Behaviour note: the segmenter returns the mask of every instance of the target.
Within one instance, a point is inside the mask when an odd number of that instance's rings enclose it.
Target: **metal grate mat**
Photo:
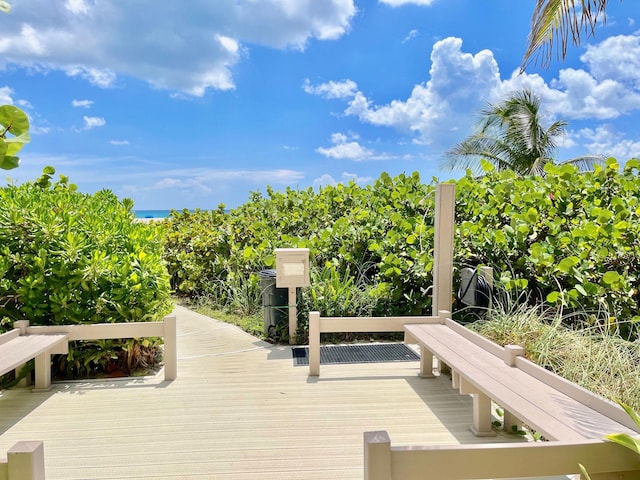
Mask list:
[[[394,343],[390,344],[364,344],[342,345],[326,345],[320,347],[320,364],[326,364],[376,363],[393,362],[402,362],[417,361],[420,359],[418,354],[403,343]],[[308,347],[294,347],[292,350],[294,366],[305,366],[309,364],[308,353]]]

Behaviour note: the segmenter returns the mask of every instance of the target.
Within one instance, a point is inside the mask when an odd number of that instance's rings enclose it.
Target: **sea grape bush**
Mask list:
[[[427,290],[432,283],[433,229],[435,178],[429,184],[421,183],[418,173],[393,177],[384,173],[372,185],[362,186],[352,183],[314,189],[275,191],[268,188],[266,194],[253,193],[248,203],[226,213],[223,206],[215,212],[175,212],[167,228],[166,254],[175,291],[190,296],[213,295],[225,305],[235,290],[224,287],[244,280],[259,288],[255,276],[261,268],[274,267],[273,249],[280,247],[308,247],[311,252],[312,267],[325,272],[325,278],[343,278],[355,288],[366,289],[376,302],[373,314],[430,314],[431,300]],[[528,293],[528,301],[544,302],[569,310],[593,312],[595,318],[607,318],[608,326],[627,336],[639,327],[638,289],[640,266],[640,183],[638,179],[639,161],[634,159],[621,168],[613,158],[606,165],[582,174],[572,165],[546,165],[546,175],[518,177],[510,171],[496,172],[486,165],[486,175],[476,178],[470,172],[456,182],[455,268],[483,264],[495,267],[497,283],[507,290]],[[335,270],[338,277],[326,274],[327,267]]]
[[[456,213],[458,227],[456,258],[496,266],[500,272],[499,281],[507,289],[529,291],[536,299],[570,310],[582,310],[607,319],[609,326],[626,336],[638,329],[640,319],[638,305],[640,298],[638,294],[640,268],[640,184],[638,180],[639,160],[631,159],[622,169],[614,159],[609,159],[604,167],[597,166],[593,172],[580,173],[571,165],[547,165],[545,177],[515,177],[511,172],[491,173],[477,181],[468,176],[458,181]]]
[[[224,206],[213,212],[174,212],[167,225],[165,257],[169,263],[172,285],[178,293],[195,297],[205,295],[213,296],[223,305],[227,305],[234,290],[226,287],[246,280],[258,288],[257,274],[262,269],[275,267],[274,249],[281,247],[310,248],[312,267],[321,270],[332,267],[342,278],[347,270],[357,279],[353,288],[374,284],[379,300],[376,314],[426,311],[430,304],[430,298],[424,294],[431,282],[432,228],[429,223],[433,214],[433,186],[421,183],[418,173],[409,176],[402,175],[392,178],[385,173],[372,185],[361,187],[352,182],[346,185],[326,186],[316,191],[312,189],[277,191],[268,188],[266,194],[253,193],[249,202],[225,214]]]
[[[80,324],[85,323],[151,321],[160,319],[172,309],[168,274],[162,257],[163,238],[161,230],[134,222],[130,200],[120,201],[112,192],[104,190],[91,195],[80,193],[63,175],[58,182],[52,183],[53,168],[47,167],[39,180],[18,186],[11,185],[0,189],[0,319],[0,327],[9,328],[14,320],[25,319],[36,325]],[[84,363],[88,353],[84,357],[77,349],[69,356],[76,359],[68,369],[90,369],[93,362]],[[100,346],[103,352],[110,352],[114,346]],[[87,353],[93,347],[85,346]]]

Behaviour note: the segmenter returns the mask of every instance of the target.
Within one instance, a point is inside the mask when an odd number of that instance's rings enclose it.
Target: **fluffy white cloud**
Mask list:
[[[515,73],[503,81],[492,52],[487,50],[473,54],[462,51],[462,39],[450,37],[435,43],[431,53],[430,78],[423,84],[415,85],[407,98],[394,100],[384,105],[378,105],[359,90],[356,82],[350,79],[313,85],[308,80],[303,87],[306,92],[330,99],[341,99],[347,103],[344,114],[358,117],[364,123],[390,127],[409,134],[414,141],[448,148],[470,133],[473,119],[486,103],[499,101],[511,92],[527,88],[540,95],[547,120],[564,119],[613,119],[640,109],[640,36],[620,36],[608,39],[598,45],[589,47],[582,57],[587,69],[562,69],[556,79],[546,82],[541,76]]]
[[[13,90],[9,87],[7,86],[3,86],[5,87],[0,87],[0,104],[3,105],[9,105],[13,104],[13,100],[11,96],[13,94]]]
[[[349,160],[358,162],[365,161],[393,160],[401,158],[406,160],[412,158],[409,156],[402,157],[395,155],[384,153],[378,153],[373,150],[364,147],[358,142],[359,138],[358,134],[350,133],[348,136],[342,133],[335,133],[331,135],[332,147],[319,147],[315,151],[326,157],[341,160]]]
[[[580,130],[575,136],[579,139],[583,140],[590,152],[594,154],[603,154],[617,158],[620,164],[631,158],[640,158],[640,141],[635,141],[624,138],[624,135],[616,132],[612,126],[606,124],[598,126],[594,129],[585,128]]]
[[[636,35],[620,35],[608,38],[596,45],[588,45],[586,51],[580,58],[587,65],[589,70],[593,77],[599,81],[607,79],[615,79],[620,82],[629,82],[636,88],[640,88],[640,37]]]
[[[345,99],[349,102],[344,114],[356,116],[363,122],[375,125],[392,127],[410,134],[417,134],[416,141],[450,145],[462,135],[458,130],[463,125],[463,134],[467,133],[470,115],[483,107],[486,101],[500,85],[500,77],[497,64],[491,52],[484,50],[474,55],[462,52],[462,39],[451,37],[437,42],[433,48],[431,56],[432,66],[430,72],[430,80],[414,87],[408,99],[404,100],[395,100],[386,105],[378,106],[359,91],[355,81],[329,82],[318,85],[305,84],[304,88],[306,92],[329,98]]]
[[[111,87],[120,74],[145,80],[156,88],[179,91],[200,97],[208,89],[234,89],[232,67],[244,57],[248,44],[257,44],[275,48],[304,49],[310,39],[335,39],[347,32],[356,13],[355,0],[217,0],[213,2],[158,2],[150,0],[139,0],[135,2],[71,0],[52,2],[48,0],[34,0],[28,3],[16,1],[11,15],[0,17],[0,27],[3,33],[0,43],[0,55],[4,66],[11,64],[41,71],[60,70],[71,76],[79,76],[100,87]]]
[[[373,151],[363,147],[356,141],[350,141],[346,135],[339,133],[334,133],[332,136],[332,140],[333,146],[328,148],[321,147],[316,149],[317,152],[327,157],[338,159],[344,159],[356,161],[362,161],[367,159],[373,155]]]
[[[83,116],[84,124],[83,130],[89,130],[94,128],[103,126],[106,124],[106,120],[104,118],[100,117],[95,117]]]

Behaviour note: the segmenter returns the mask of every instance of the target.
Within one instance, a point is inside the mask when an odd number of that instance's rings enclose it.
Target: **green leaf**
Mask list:
[[[6,155],[0,159],[0,168],[6,170],[10,170],[18,167],[19,165],[19,158],[14,156],[10,156]]]
[[[9,13],[11,9],[11,5],[6,1],[4,0],[0,0],[0,12],[5,13]]]
[[[627,434],[623,433],[619,433],[617,434],[608,434],[605,438],[613,442],[623,446],[631,450],[640,455],[640,439],[637,439]]]
[[[579,259],[578,258],[574,256],[570,256],[570,257],[565,258],[559,262],[558,267],[559,270],[564,273],[568,273],[572,271],[570,270],[579,263]]]
[[[12,105],[2,105],[0,108],[0,124],[4,126],[12,135],[19,136],[27,133],[29,129],[29,120],[26,114],[20,109]]]
[[[618,272],[612,271],[607,271],[603,276],[602,281],[607,285],[612,285],[616,283],[620,282],[621,278],[620,274]]]
[[[560,292],[556,291],[554,291],[550,293],[546,296],[547,302],[554,304],[558,302],[559,301],[561,297]]]

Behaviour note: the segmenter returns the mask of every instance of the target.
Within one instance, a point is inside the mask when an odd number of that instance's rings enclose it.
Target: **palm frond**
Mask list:
[[[606,9],[608,0],[537,0],[531,22],[531,29],[528,39],[528,45],[519,71],[523,73],[534,58],[537,64],[539,59],[544,69],[549,66],[555,49],[558,58],[565,59],[570,36],[574,45],[580,45],[582,33],[588,38],[595,34],[595,28],[600,18],[606,22]]]

